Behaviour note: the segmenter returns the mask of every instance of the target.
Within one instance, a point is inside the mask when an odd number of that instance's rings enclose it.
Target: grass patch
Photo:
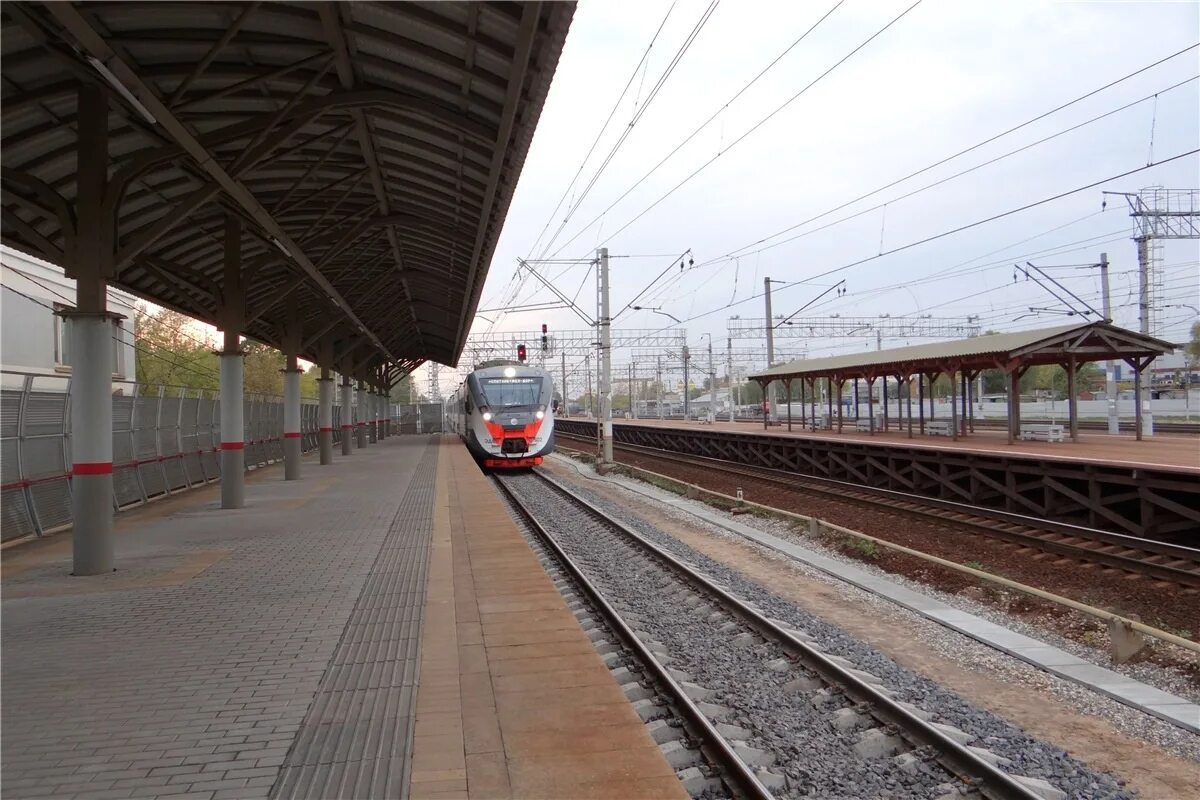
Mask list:
[[[962,563],[964,566],[971,569],[991,573],[983,562],[976,560],[969,560]]]
[[[843,541],[843,547],[849,552],[854,555],[869,559],[875,559],[879,557],[878,549],[874,541],[852,537],[846,537]]]

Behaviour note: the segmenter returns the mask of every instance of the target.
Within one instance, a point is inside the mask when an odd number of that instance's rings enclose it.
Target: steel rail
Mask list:
[[[723,768],[739,795],[750,800],[774,800],[774,796],[759,780],[751,768],[742,761],[726,738],[721,734],[643,641],[639,637],[528,508],[499,477],[493,476],[493,481],[538,537],[551,551],[600,612],[609,626],[652,674],[656,683],[671,696],[671,703],[686,717],[688,722],[703,740],[702,748],[712,760]]]
[[[1077,558],[1193,588],[1200,588],[1200,550],[1157,540],[1146,539],[1008,512],[983,508],[962,503],[811,476],[800,476],[778,469],[742,465],[710,457],[685,454],[634,444],[614,442],[614,447],[661,460],[716,469],[731,474],[770,482],[793,491],[817,494],[841,501],[850,501],[866,507],[881,507],[937,522],[968,527],[990,537],[1069,557]],[[1146,553],[1141,557],[1109,552],[1049,537],[1057,535]],[[1154,555],[1191,563],[1192,567],[1179,567],[1147,560]],[[559,430],[556,436],[581,441],[591,441]]]
[[[972,784],[991,800],[1033,800],[1040,796],[1011,776],[882,692],[789,631],[626,525],[616,520],[557,481],[535,469],[534,474],[543,482],[604,524],[617,531],[693,587],[713,598],[766,638],[777,642],[797,661],[820,676],[825,682],[836,686],[882,724],[895,727],[914,745],[932,747],[939,755],[939,762],[954,774]]]

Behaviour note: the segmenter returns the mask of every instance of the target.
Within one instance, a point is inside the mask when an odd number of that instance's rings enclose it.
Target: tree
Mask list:
[[[1200,319],[1192,324],[1190,331],[1190,340],[1184,347],[1190,369],[1194,369],[1200,367]]]
[[[281,395],[283,391],[283,380],[282,371],[285,361],[281,352],[266,345],[244,340],[242,347],[244,353],[243,378],[244,392],[248,394]]]
[[[193,320],[185,315],[168,309],[160,309],[152,313],[140,309],[136,327],[138,355],[136,373],[141,392],[156,392],[160,386],[215,390],[219,387],[217,358],[208,344],[198,334],[187,331],[195,324]]]

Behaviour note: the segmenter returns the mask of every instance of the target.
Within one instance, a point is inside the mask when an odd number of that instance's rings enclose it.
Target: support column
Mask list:
[[[839,435],[843,430],[843,418],[844,414],[843,410],[844,406],[843,400],[844,380],[837,380],[837,428]]]
[[[73,524],[73,575],[83,576],[107,573],[114,570],[112,442],[112,377],[111,373],[113,322],[121,316],[102,311],[65,311],[72,369],[69,392],[71,415],[71,504]]]
[[[366,402],[367,440],[370,445],[378,442],[378,424],[377,393],[370,388],[367,388],[365,394]]]
[[[221,509],[234,509],[244,507],[244,474],[245,470],[244,453],[243,378],[244,354],[236,344],[237,334],[231,335],[235,342],[230,348],[230,333],[226,332],[226,349],[219,353],[220,373],[221,465]]]
[[[1139,362],[1136,358],[1134,361],[1126,361],[1134,368],[1135,406],[1135,421],[1136,441],[1143,441],[1143,416],[1142,405],[1143,395],[1142,372]]]
[[[361,449],[366,447],[368,442],[367,425],[367,421],[369,412],[366,389],[362,381],[359,381],[357,389],[356,424],[356,446]]]
[[[889,429],[889,422],[888,399],[887,385],[888,377],[886,373],[882,376],[881,383],[881,395],[883,426],[883,432],[886,433]]]
[[[285,462],[284,473],[284,480],[298,480],[300,475],[302,435],[301,431],[300,370],[296,362],[296,355],[288,354],[287,359],[287,366],[283,371],[284,407],[283,445]]]
[[[322,367],[318,385],[319,398],[318,403],[318,424],[319,464],[324,465],[329,465],[333,463],[333,410],[334,384],[328,367]]]
[[[912,439],[914,435],[912,411],[912,375],[907,375],[904,380],[906,401],[907,433],[909,439]]]
[[[806,387],[807,379],[801,378],[800,396],[801,414],[801,423],[802,429],[808,429],[808,421],[806,399]]]
[[[352,454],[355,429],[354,421],[353,388],[349,377],[343,374],[341,388],[341,452],[344,457]]]
[[[957,441],[959,437],[959,428],[958,409],[957,390],[956,385],[957,375],[955,370],[952,369],[946,373],[949,378],[950,394],[951,418],[952,441]]]
[[[1020,376],[1019,371],[1014,369],[1008,373],[1009,381],[1008,394],[1009,408],[1008,443],[1012,444],[1019,435],[1020,415],[1020,395],[1019,384]]]
[[[112,463],[112,384],[113,320],[121,318],[106,311],[106,285],[115,271],[113,262],[115,220],[104,211],[109,169],[107,93],[97,84],[85,83],[78,88],[78,118],[76,236],[66,236],[65,269],[76,282],[76,308],[64,312],[72,373],[69,388],[70,416],[71,507],[73,524],[73,575],[84,576],[108,573],[114,569],[113,520],[114,505]]]
[[[917,376],[918,400],[919,426],[919,431],[922,436],[925,436],[924,396],[924,373],[918,371]],[[911,412],[911,404],[910,406],[910,414]]]
[[[876,431],[875,426],[874,403],[874,377],[869,377],[866,379],[867,387],[869,433],[873,436]]]
[[[1069,429],[1071,441],[1075,443],[1079,442],[1078,430],[1077,407],[1076,376],[1076,358],[1070,355],[1066,370],[1067,376],[1068,410],[1069,416]]]
[[[220,369],[221,436],[221,508],[226,509],[244,508],[245,434],[243,405],[244,397],[244,354],[240,346],[240,334],[245,322],[245,298],[241,267],[241,239],[242,227],[240,218],[230,214],[225,217],[223,278],[221,312],[224,349],[219,353]]]
[[[792,383],[790,379],[785,379],[784,382],[787,399],[787,428],[790,433],[792,430]]]

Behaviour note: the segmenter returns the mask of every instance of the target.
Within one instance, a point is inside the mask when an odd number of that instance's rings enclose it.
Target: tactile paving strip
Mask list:
[[[272,791],[271,798],[399,798],[407,795],[407,771],[413,730],[422,609],[430,547],[439,447],[427,448],[361,592],[316,695]]]

